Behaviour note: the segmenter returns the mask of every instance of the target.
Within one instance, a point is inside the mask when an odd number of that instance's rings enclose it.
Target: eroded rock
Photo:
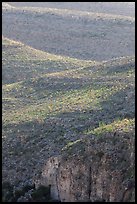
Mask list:
[[[89,202],[96,202],[97,200],[103,202],[127,202],[134,201],[134,138],[125,133],[126,134],[118,132],[114,135],[110,134],[97,138],[92,136],[82,140],[70,146],[62,152],[62,155],[55,157],[50,157],[44,168],[38,185],[51,185],[51,195],[54,199],[59,200],[62,202],[82,202],[80,201]]]

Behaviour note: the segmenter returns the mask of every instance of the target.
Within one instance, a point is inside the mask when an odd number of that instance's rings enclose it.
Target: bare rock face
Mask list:
[[[40,180],[38,185],[51,185],[51,195],[54,199],[59,200],[62,202],[95,202],[99,201],[110,202],[133,202],[135,196],[134,187],[134,163],[135,165],[134,156],[134,138],[125,133],[115,133],[115,135],[110,134],[103,136],[99,138],[91,137],[87,138],[76,143],[67,148],[63,151],[61,156],[49,158],[45,166]]]

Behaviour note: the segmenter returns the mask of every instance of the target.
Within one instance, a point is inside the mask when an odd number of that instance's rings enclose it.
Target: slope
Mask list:
[[[59,56],[44,52],[35,49],[25,45],[20,42],[14,41],[4,37],[2,39],[3,43],[2,44],[2,58],[3,64],[2,80],[3,84],[6,84],[16,82],[35,77],[39,77],[43,75],[45,73],[51,73],[57,71],[57,72],[62,71],[65,69],[75,69],[82,65],[83,66],[88,66],[89,61],[85,62],[81,60],[73,59],[72,58]],[[94,61],[93,64],[95,63]]]
[[[11,65],[5,73],[5,79],[8,79],[3,86],[3,175],[3,181],[7,180],[15,184],[28,181],[29,179],[34,181],[41,173],[42,168],[47,158],[51,156],[60,154],[63,148],[72,145],[76,141],[87,137],[92,134],[98,134],[102,131],[112,131],[115,123],[115,128],[125,130],[134,134],[134,96],[134,76],[135,74],[134,57],[125,57],[100,63],[89,61],[82,61],[48,54],[25,46],[19,43],[4,39],[3,59]],[[22,77],[18,72],[22,74],[22,67],[27,74]],[[28,77],[29,68],[33,61],[33,68],[31,68],[30,76]],[[34,61],[40,59],[42,64],[38,65]],[[12,72],[14,72],[16,76],[12,82]],[[37,77],[32,73],[37,70]],[[13,68],[17,62],[18,68]],[[3,71],[8,66],[4,64]],[[8,53],[13,52],[11,56]]]
[[[3,9],[2,13],[3,35],[8,38],[15,40],[20,41],[34,48],[54,54],[67,56],[80,59],[89,60],[95,60],[100,61],[123,56],[134,55],[135,50],[134,47],[135,40],[134,39],[135,35],[135,31],[134,27],[135,23],[135,18],[130,16],[118,15],[96,12],[81,11],[77,10],[61,9],[41,7],[18,7],[8,8],[7,9]]]

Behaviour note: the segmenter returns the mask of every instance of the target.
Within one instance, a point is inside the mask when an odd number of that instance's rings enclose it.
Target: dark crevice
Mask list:
[[[90,201],[91,188],[91,165],[89,168],[89,183],[88,196],[88,197]]]
[[[59,181],[58,183],[59,179],[58,181],[58,175],[60,163],[59,162],[57,171],[56,176],[56,182],[58,195],[58,200],[60,200],[60,196],[59,187]]]

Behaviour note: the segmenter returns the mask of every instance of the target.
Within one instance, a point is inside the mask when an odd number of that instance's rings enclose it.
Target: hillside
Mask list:
[[[90,12],[89,17],[86,11],[72,10],[60,8],[39,8],[39,10],[34,7],[13,7],[17,4],[13,2],[11,7],[4,4],[3,13],[2,61],[2,110],[3,114],[2,121],[2,164],[3,182],[10,182],[14,187],[14,191],[18,190],[27,185],[51,185],[51,193],[54,199],[61,200],[61,202],[70,201],[90,201],[95,202],[95,200],[118,201],[121,199],[126,200],[126,197],[120,197],[124,191],[125,183],[129,180],[134,180],[134,145],[135,123],[135,72],[134,41],[134,18],[130,16],[111,14],[97,14]],[[72,49],[77,47],[73,37],[73,42],[69,40],[70,32],[62,41],[63,50],[58,46],[60,43],[59,39],[54,45],[56,49],[51,50],[52,44],[47,36],[43,37],[42,26],[38,27],[45,21],[45,25],[51,26],[51,28],[47,28],[46,33],[50,37],[51,31],[56,30],[53,34],[53,39],[59,35],[63,31],[62,36],[65,36],[65,30],[76,32],[81,43],[78,47],[79,52],[76,56],[77,50]],[[100,48],[94,46],[95,51],[94,55],[92,45],[89,43],[92,38],[85,37],[86,41],[81,42],[83,32],[88,33],[88,27],[92,21],[93,25],[97,20],[97,23],[93,29],[100,37],[103,28],[107,32],[111,23],[112,29],[103,42],[103,37],[92,42],[100,46]],[[107,186],[105,191],[98,189],[103,189],[103,182],[109,183],[111,179],[117,181],[112,183],[112,191],[110,193]],[[123,161],[118,167],[118,180],[114,172],[117,172],[117,161],[113,154],[117,154],[118,162],[127,159],[125,164]],[[107,38],[110,45],[103,53],[104,43]],[[91,189],[91,183],[87,181],[91,179],[99,186]],[[81,30],[83,25],[83,19],[87,24],[87,31]],[[96,180],[96,176],[102,179],[102,171],[106,176],[106,180]],[[61,22],[60,26],[61,30],[55,27],[56,21]],[[74,177],[79,177],[82,173],[82,180],[78,180]],[[99,152],[103,152],[103,160],[97,159],[102,157]],[[85,182],[84,191],[80,183]],[[88,53],[84,51],[88,45],[89,44],[90,49],[87,47]],[[107,160],[109,154],[113,160]],[[39,41],[36,37],[39,31]],[[60,179],[56,181],[55,174]],[[125,29],[122,36],[121,34],[122,29]],[[123,46],[120,46],[119,42],[123,42]],[[115,32],[117,29],[116,38],[114,38]],[[89,169],[92,173],[92,176],[89,175]],[[108,50],[114,48],[112,53]],[[34,22],[36,22],[35,26],[31,27]],[[93,166],[91,160],[93,154]],[[72,21],[72,14],[75,16]],[[127,200],[134,200],[133,195],[131,199]],[[17,22],[12,25],[12,21]],[[29,35],[28,27],[31,31]],[[16,197],[20,200],[20,195]],[[100,172],[96,171],[99,167]],[[125,42],[128,46],[128,50],[125,44]],[[72,178],[69,172],[72,172]],[[52,23],[48,24],[51,19]],[[113,189],[114,185],[117,189]],[[40,46],[45,46],[44,49]]]
[[[20,7],[28,6],[26,7],[39,7],[54,8],[63,9],[76,10],[92,12],[100,12],[114,14],[118,15],[133,16],[134,18],[135,12],[135,8],[134,10],[135,3],[133,2],[109,2],[109,4],[104,2],[92,2],[92,5],[91,2],[86,2],[86,4],[82,2],[77,2],[76,4],[72,2],[36,2],[38,3],[32,2],[9,2],[7,3],[13,6]]]
[[[76,69],[76,68],[88,66],[89,62],[91,64],[98,64],[98,62],[93,61],[85,61],[67,57],[59,56],[44,52],[25,45],[20,42],[14,41],[4,37],[2,38],[3,42],[2,47],[3,54],[2,52],[3,57],[2,59],[3,63],[3,67],[2,78],[3,84],[8,84],[21,81],[25,79],[28,79],[41,76],[44,74],[55,72],[59,72],[65,70]]]
[[[106,60],[113,58],[125,56],[134,55],[135,49],[135,42],[134,38],[135,34],[135,17],[128,15],[120,15],[101,13],[101,11],[97,12],[90,12],[86,11],[74,10],[55,8],[49,8],[42,6],[44,7],[15,7],[11,8],[3,9],[2,20],[3,36],[12,39],[16,41],[20,41],[36,49],[48,52],[52,54],[62,55],[85,60],[99,61]],[[131,10],[133,13],[134,11],[132,8]]]
[[[3,85],[3,178],[9,181],[15,182],[13,175],[16,174],[16,182],[29,180],[31,178],[35,179],[35,175],[39,175],[46,159],[51,156],[60,154],[60,152],[65,146],[89,135],[101,126],[101,123],[104,123],[104,131],[106,125],[112,123],[112,128],[115,121],[117,129],[125,128],[128,131],[134,132],[134,67],[134,57],[130,57],[128,58],[123,58],[110,62],[103,63],[95,66],[92,62],[88,62],[88,66],[81,62],[81,68],[60,71],[60,72],[53,71],[42,76],[9,84]],[[13,170],[12,166],[16,163],[16,169]],[[16,63],[16,58],[14,58],[14,63]],[[22,53],[24,47],[22,45]],[[7,60],[10,64],[10,59]]]

